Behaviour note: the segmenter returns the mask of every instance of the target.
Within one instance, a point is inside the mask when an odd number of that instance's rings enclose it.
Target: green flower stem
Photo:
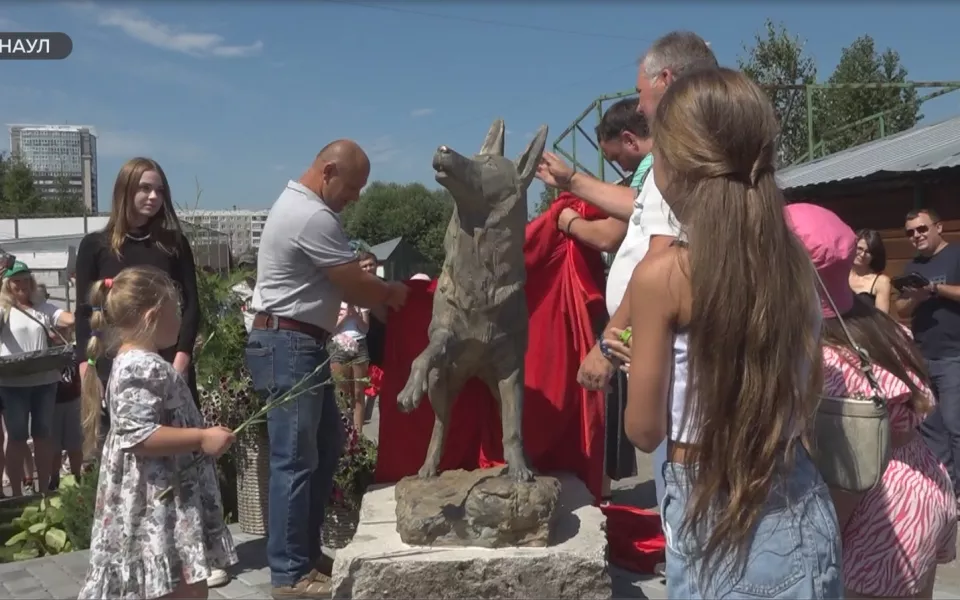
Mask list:
[[[299,381],[286,393],[271,401],[266,404],[250,417],[233,430],[234,435],[237,436],[251,425],[260,422],[270,411],[290,403],[301,395],[313,391],[331,383],[331,379],[304,389],[298,389],[322,370],[328,364],[329,359]],[[209,457],[202,453],[183,468],[177,472],[177,480],[187,471]],[[160,501],[164,501],[170,498],[175,490],[172,484],[157,494],[156,499]]]

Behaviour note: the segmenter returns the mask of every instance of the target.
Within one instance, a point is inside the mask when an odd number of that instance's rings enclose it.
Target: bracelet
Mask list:
[[[575,216],[569,221],[567,226],[565,229],[565,233],[570,236],[571,232],[572,223],[581,218],[580,216]]]

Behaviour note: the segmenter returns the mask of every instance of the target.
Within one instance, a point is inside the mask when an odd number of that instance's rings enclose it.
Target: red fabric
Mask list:
[[[662,532],[660,515],[656,512],[625,505],[610,504],[600,508],[607,518],[606,525],[610,562],[618,567],[639,573],[652,574],[657,563],[665,562],[665,538]]]
[[[371,364],[368,369],[369,385],[365,390],[365,395],[368,397],[375,397],[379,395],[379,393],[383,375],[381,368],[376,365]]]
[[[604,399],[601,393],[587,392],[575,382],[578,366],[595,341],[591,319],[606,314],[602,295],[603,267],[601,255],[564,236],[555,226],[560,211],[568,205],[588,219],[606,218],[603,214],[569,194],[562,195],[545,213],[527,225],[524,249],[527,273],[526,293],[530,312],[523,431],[526,450],[534,468],[543,471],[563,470],[575,473],[598,499],[601,493],[604,457]],[[394,401],[406,382],[413,359],[428,345],[427,331],[432,311],[432,296],[437,282],[407,281],[411,290],[405,307],[388,318],[380,407],[379,451],[376,478],[378,482],[392,482],[416,473],[422,465],[434,422],[434,414],[426,397],[411,415],[400,414]],[[453,408],[446,444],[440,466],[440,470],[485,468],[502,464],[501,425],[496,404],[486,387],[475,378],[466,385]]]

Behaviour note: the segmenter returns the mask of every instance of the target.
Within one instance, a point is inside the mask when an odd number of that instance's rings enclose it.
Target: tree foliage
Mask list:
[[[64,176],[59,176],[55,182],[55,186],[54,195],[45,203],[44,210],[60,215],[69,216],[82,216],[86,211],[81,195],[77,192],[75,187],[71,186],[69,179]]]
[[[884,128],[887,135],[911,128],[921,119],[920,102],[916,89],[906,88],[888,88],[884,89],[824,89],[818,99],[815,118],[822,123],[825,131],[829,132],[883,112]],[[841,51],[841,59],[827,83],[904,83],[907,79],[907,69],[901,64],[899,54],[890,47],[879,53],[871,36],[863,35]],[[879,120],[872,120],[826,137],[825,150],[834,152],[879,138]]]
[[[77,216],[85,214],[86,210],[80,194],[71,186],[68,178],[62,176],[56,180],[53,193],[45,197],[35,183],[34,173],[25,162],[0,153],[0,214],[7,216]]]
[[[876,119],[853,125],[860,121],[884,112],[884,133],[888,135],[912,127],[922,116],[919,111],[920,104],[916,91],[908,88],[862,89],[823,89],[814,94],[814,141],[823,143],[823,149],[817,151],[816,157],[846,149],[879,137],[879,125]],[[764,29],[756,35],[752,46],[743,48],[745,53],[739,59],[739,68],[761,85],[778,86],[816,83],[817,71],[815,60],[806,53],[802,39],[789,33],[783,25],[767,20]],[[876,50],[874,39],[865,34],[842,50],[840,62],[826,83],[904,83],[907,79],[907,69],[901,64],[898,52],[889,48],[880,53]],[[804,89],[773,89],[767,88],[781,126],[778,156],[781,167],[791,164],[808,155],[807,107]]]
[[[453,198],[446,189],[431,190],[419,183],[404,184],[375,182],[368,186],[358,201],[352,204],[344,211],[343,220],[346,231],[351,238],[362,240],[371,245],[378,244],[397,237],[402,237],[416,248],[438,268],[444,260],[443,239],[453,210]]]
[[[557,190],[545,185],[539,196],[539,201],[535,206],[531,215],[531,218],[535,218],[542,214],[547,210],[557,197]]]
[[[803,41],[797,36],[791,36],[783,24],[776,25],[768,19],[762,34],[756,34],[753,48],[743,47],[747,54],[738,58],[739,68],[759,84],[768,86],[781,85],[812,84],[816,82],[817,70],[814,59],[806,54]],[[804,89],[767,89],[767,91],[779,120],[781,131],[778,147],[778,160],[781,165],[789,165],[806,152],[808,147],[805,99]]]

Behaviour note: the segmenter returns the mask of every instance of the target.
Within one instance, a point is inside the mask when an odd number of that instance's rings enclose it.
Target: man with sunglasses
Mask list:
[[[929,447],[935,452],[950,474],[956,495],[960,499],[960,246],[947,243],[942,236],[942,224],[936,212],[930,208],[911,211],[906,217],[905,233],[917,251],[917,256],[905,266],[904,274],[919,273],[929,282],[929,286],[903,288],[896,303],[897,313],[903,318],[910,318],[915,341],[927,362],[937,400],[937,407],[921,426],[920,430]]]

